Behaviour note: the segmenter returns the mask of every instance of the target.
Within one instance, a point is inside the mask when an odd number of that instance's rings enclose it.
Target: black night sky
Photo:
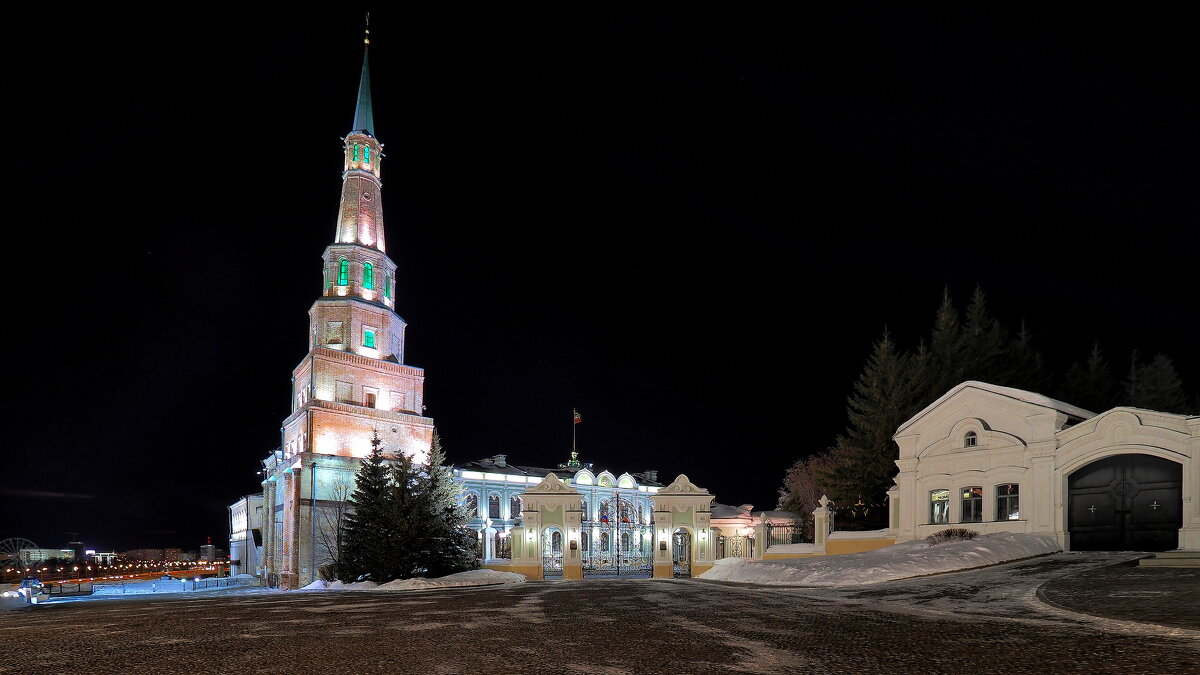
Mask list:
[[[683,471],[726,503],[773,507],[785,468],[796,458],[826,448],[845,425],[845,395],[885,323],[907,348],[928,329],[944,286],[963,304],[980,283],[995,314],[1011,323],[1026,318],[1047,361],[1063,369],[1100,341],[1119,376],[1131,349],[1171,355],[1191,393],[1200,385],[1197,327],[1197,57],[1190,23],[1166,13],[1106,13],[1096,8],[938,12],[877,7],[839,15],[779,9],[741,12],[556,7],[552,12],[496,7],[483,14],[459,5],[373,14],[371,58],[377,136],[386,145],[383,172],[388,254],[400,265],[397,309],[409,324],[407,362],[426,369],[426,401],[453,462],[506,453],[512,463],[552,466],[568,459],[572,406],[581,410],[580,459],[617,472],[655,468],[668,480]],[[228,542],[226,505],[258,489],[259,461],[279,444],[279,425],[289,411],[290,373],[306,352],[307,310],[321,289],[320,254],[332,240],[341,180],[341,137],[350,130],[361,55],[361,11],[343,8],[304,15],[196,12],[180,18],[104,7],[63,16],[11,16],[6,52],[8,128],[9,364],[0,489],[0,537],[22,536],[56,548],[74,531],[102,550]]]

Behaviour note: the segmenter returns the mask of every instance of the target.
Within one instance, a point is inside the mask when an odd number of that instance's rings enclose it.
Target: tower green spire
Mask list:
[[[362,132],[373,136],[373,120],[370,85],[368,56],[370,40],[369,35],[369,14],[367,20],[367,27],[364,34],[364,56],[353,126],[351,132]]]

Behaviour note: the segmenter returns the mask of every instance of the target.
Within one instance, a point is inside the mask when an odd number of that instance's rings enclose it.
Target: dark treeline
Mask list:
[[[1044,361],[1023,321],[1014,330],[989,314],[983,290],[977,287],[962,315],[946,290],[929,335],[919,340],[912,350],[902,350],[887,329],[875,344],[847,400],[848,427],[832,448],[796,461],[787,472],[781,492],[781,507],[804,514],[810,513],[823,493],[838,505],[839,527],[868,529],[887,526],[883,498],[896,472],[897,445],[891,440],[898,426],[955,386],[969,379],[1041,393],[1098,413],[1119,405],[1176,413],[1200,411],[1200,402],[1189,400],[1171,358],[1161,353],[1147,359],[1135,351],[1128,357],[1128,368],[1119,375],[1113,371],[1097,340],[1087,356],[1058,371]]]

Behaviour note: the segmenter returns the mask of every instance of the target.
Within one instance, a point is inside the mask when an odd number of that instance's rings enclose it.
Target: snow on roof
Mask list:
[[[966,389],[976,389],[1015,399],[1031,404],[1053,409],[1082,420],[1094,417],[1096,413],[1048,397],[1038,393],[976,381],[966,381],[954,387],[935,401],[898,427],[894,436],[899,434],[918,420],[959,392]]]

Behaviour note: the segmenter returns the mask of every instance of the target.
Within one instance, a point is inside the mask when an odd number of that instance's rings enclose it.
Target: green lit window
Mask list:
[[[363,346],[369,348],[376,348],[375,339],[375,331],[372,329],[364,329],[363,336]]]
[[[349,269],[349,263],[347,259],[342,259],[339,264],[337,279],[337,285],[342,286],[348,285]]]
[[[370,146],[363,146],[363,161],[369,165],[371,160],[370,157]]]
[[[359,146],[356,144],[352,145],[353,161],[356,162],[359,160]]]
[[[363,274],[363,287],[367,289],[374,289],[374,273],[372,264],[368,263],[364,263]]]
[[[391,298],[391,279],[390,275],[385,275],[383,287],[383,293],[386,298]]]

